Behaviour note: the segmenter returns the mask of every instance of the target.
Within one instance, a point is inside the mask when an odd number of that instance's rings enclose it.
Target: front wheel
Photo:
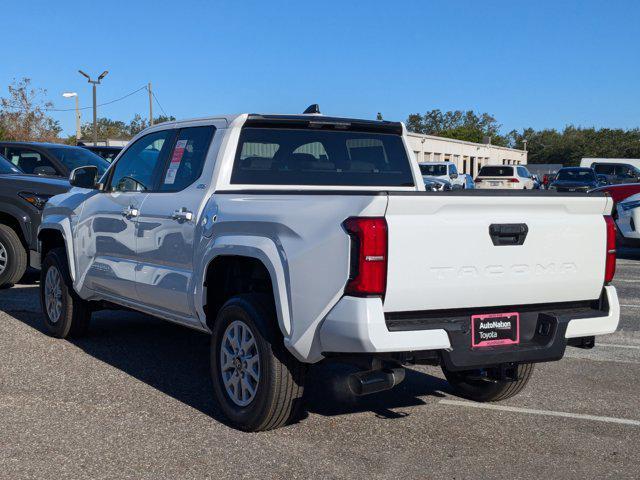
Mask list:
[[[504,400],[514,396],[522,391],[529,381],[534,371],[534,364],[519,364],[517,367],[517,374],[518,378],[516,381],[498,380],[492,380],[483,377],[481,370],[464,371],[456,372],[448,371],[443,366],[443,372],[446,378],[456,393],[465,398],[479,402],[491,402]]]
[[[265,295],[255,294],[233,296],[221,309],[213,326],[211,349],[211,372],[215,396],[224,414],[236,428],[246,431],[260,431],[273,429],[286,425],[295,415],[303,394],[304,365],[295,359],[285,348],[278,327],[272,299]]]
[[[78,337],[86,333],[89,325],[91,314],[90,304],[80,298],[73,289],[64,248],[55,248],[48,252],[42,264],[40,283],[40,297],[45,327],[49,334],[58,338]]]

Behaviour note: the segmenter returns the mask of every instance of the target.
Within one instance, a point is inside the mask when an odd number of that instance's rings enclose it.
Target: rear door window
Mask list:
[[[167,192],[175,192],[180,191],[192,184],[200,177],[209,147],[214,131],[214,127],[210,126],[204,126],[202,127],[193,127],[181,129],[171,153],[168,157],[166,166],[162,176],[162,180],[160,186],[160,191]]]
[[[242,130],[231,179],[231,184],[380,186],[414,186],[409,160],[401,136],[392,134],[333,130],[262,128],[247,127]]]

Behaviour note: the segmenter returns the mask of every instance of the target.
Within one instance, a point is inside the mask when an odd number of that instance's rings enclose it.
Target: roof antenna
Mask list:
[[[313,104],[309,106],[308,106],[306,110],[302,113],[305,114],[321,114],[319,105],[317,104]]]

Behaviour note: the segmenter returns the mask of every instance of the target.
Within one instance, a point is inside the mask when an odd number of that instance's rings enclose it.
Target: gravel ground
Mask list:
[[[99,312],[88,337],[72,342],[56,340],[42,333],[36,276],[12,289],[0,291],[0,479],[43,478],[367,478],[639,478],[640,463],[640,251],[623,250],[615,282],[623,305],[621,326],[617,333],[602,338],[592,351],[569,349],[563,361],[538,365],[532,381],[522,394],[487,410],[453,395],[438,368],[420,367],[409,370],[405,382],[391,392],[355,399],[344,389],[344,365],[320,365],[311,369],[305,403],[306,416],[298,423],[276,431],[256,434],[241,433],[226,426],[212,398],[208,369],[208,336],[131,312]]]

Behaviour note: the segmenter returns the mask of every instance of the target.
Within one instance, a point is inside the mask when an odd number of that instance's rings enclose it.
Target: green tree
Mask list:
[[[19,81],[15,80],[8,86],[9,96],[0,98],[0,138],[18,141],[46,141],[53,142],[60,141],[59,136],[61,129],[59,122],[50,117],[47,112],[54,105],[45,98],[47,93],[45,89],[31,87],[31,79],[24,78]]]
[[[422,115],[418,113],[409,115],[406,122],[407,129],[413,132],[481,143],[485,137],[489,137],[493,144],[504,146],[508,144],[508,138],[500,134],[501,126],[493,116],[487,113],[477,114],[473,111],[451,111],[443,112],[437,108]]]

